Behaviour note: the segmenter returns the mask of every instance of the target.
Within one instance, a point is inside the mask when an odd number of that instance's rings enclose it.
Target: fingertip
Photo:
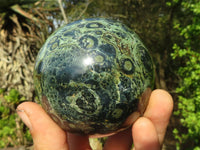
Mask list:
[[[149,98],[160,99],[162,96],[162,100],[166,102],[164,103],[168,105],[166,106],[169,106],[169,109],[170,107],[172,111],[173,107],[173,99],[171,95],[169,94],[170,93],[162,89],[157,89],[153,91],[152,92],[151,97]]]
[[[152,122],[148,119],[144,117],[141,117],[135,122],[132,128],[132,132],[134,145],[134,149],[137,150],[147,150],[145,149],[152,150],[159,150],[160,148],[159,140],[157,134],[155,127]]]
[[[29,129],[32,130],[32,126],[31,122],[29,118],[29,114],[27,113],[26,109],[29,108],[29,103],[31,106],[31,102],[25,102],[23,103],[22,103],[19,105],[18,106],[16,110],[16,111],[18,115]]]
[[[154,130],[155,130],[153,125],[151,121],[148,119],[144,117],[141,117],[133,124],[132,129],[132,136],[133,134],[135,138],[134,139],[140,138],[141,139],[140,137],[146,138],[149,137],[144,135],[147,134],[147,136],[149,131]],[[141,132],[145,130],[148,131],[148,132],[145,132],[143,133]],[[135,136],[136,135],[138,136]]]
[[[24,102],[17,107],[17,111],[19,115],[27,126],[31,126],[30,131],[31,134],[34,142],[34,149],[37,150],[47,150],[45,149],[52,150],[58,149],[62,150],[66,150],[68,149],[66,133],[56,124],[44,110],[40,105],[33,102]],[[29,124],[28,125],[26,120],[29,120]]]
[[[31,107],[40,107],[40,105],[36,103],[32,102],[24,102],[22,103],[17,106],[17,110],[28,110],[30,106]]]
[[[151,94],[150,98],[149,103],[146,110],[144,114],[144,117],[149,118],[147,119],[151,120],[155,127],[156,128],[160,143],[162,144],[163,142],[166,130],[168,124],[173,110],[173,101],[172,97],[167,91],[160,89],[155,89]]]
[[[144,116],[148,118],[154,122],[155,121],[160,121],[164,122],[169,121],[169,119],[173,110],[173,101],[172,97],[167,91],[159,89],[153,91],[150,97],[149,103],[146,110],[144,114]]]

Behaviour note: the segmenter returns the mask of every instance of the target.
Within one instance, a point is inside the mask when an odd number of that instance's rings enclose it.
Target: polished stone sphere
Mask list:
[[[42,106],[55,122],[64,130],[77,133],[91,135],[101,135],[113,133],[123,130],[130,126],[144,111],[148,103],[149,96],[153,85],[154,79],[153,63],[148,51],[134,31],[133,31],[121,23],[107,19],[99,18],[86,19],[67,24],[57,30],[49,37],[37,56],[34,72],[34,80],[35,88]]]

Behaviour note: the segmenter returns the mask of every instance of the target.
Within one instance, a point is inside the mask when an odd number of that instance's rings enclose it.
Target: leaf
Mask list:
[[[16,12],[25,17],[31,20],[38,22],[39,20],[32,15],[26,12],[17,4],[12,6],[11,5],[11,9]]]

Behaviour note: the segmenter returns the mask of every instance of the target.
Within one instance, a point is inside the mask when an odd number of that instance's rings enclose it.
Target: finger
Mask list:
[[[89,142],[88,136],[86,136],[75,134],[70,133],[66,134],[68,135],[68,141],[70,150],[91,150],[91,148]]]
[[[153,91],[150,97],[149,103],[146,110],[144,114],[144,117],[146,117],[150,119],[154,125],[156,129],[159,139],[160,144],[162,144],[164,139],[165,134],[167,126],[169,122],[170,117],[173,109],[173,101],[171,95],[167,92],[163,90],[158,89]]]
[[[104,148],[104,150],[130,150],[130,149],[132,145],[132,137],[131,128],[130,128],[126,130],[118,133],[109,137],[106,142]]]
[[[132,150],[158,150],[160,149],[160,145],[156,130],[154,124],[148,119],[144,117],[141,117],[133,124],[132,131],[134,145],[134,149]]]
[[[53,121],[41,107],[41,106],[35,103],[31,102],[24,102],[17,107],[17,112],[24,122],[29,128],[33,139],[34,145],[34,150],[68,150],[68,147],[66,133]]]

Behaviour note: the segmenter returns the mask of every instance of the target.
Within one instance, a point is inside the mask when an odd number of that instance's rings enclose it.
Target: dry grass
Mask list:
[[[27,100],[32,100],[33,96],[34,87],[33,86],[33,80],[32,73],[33,75],[34,62],[38,51],[48,35],[48,25],[49,21],[46,18],[43,11],[35,8],[38,18],[43,21],[39,21],[37,22],[33,20],[28,19],[25,17],[15,13],[8,12],[3,15],[1,13],[0,20],[0,88],[5,88],[3,89],[9,90],[13,88],[18,90],[22,95],[26,97]]]

